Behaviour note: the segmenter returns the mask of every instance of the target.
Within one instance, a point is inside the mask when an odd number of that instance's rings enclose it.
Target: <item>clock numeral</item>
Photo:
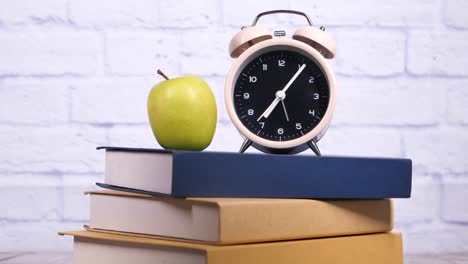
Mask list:
[[[284,134],[284,129],[282,128],[278,128],[277,133],[280,135]]]
[[[319,94],[318,93],[314,93],[314,97],[313,98],[314,100],[318,100],[319,98]]]
[[[301,130],[302,128],[302,124],[300,123],[296,123],[296,128],[297,130]]]
[[[285,60],[278,60],[278,66],[283,67],[285,66]]]
[[[268,65],[266,64],[262,64],[262,67],[263,71],[267,71]]]
[[[248,115],[252,116],[253,114],[254,116],[254,110],[252,109],[248,109]]]
[[[315,77],[311,76],[309,78],[309,83],[314,83],[314,78]]]
[[[244,99],[249,99],[250,98],[250,94],[248,93],[244,93],[243,96]]]
[[[264,128],[265,124],[265,122],[259,122],[259,125],[260,123],[262,130]]]
[[[253,83],[257,82],[257,77],[255,76],[249,76],[249,82]]]
[[[310,109],[309,111],[309,115],[315,116],[315,110]]]

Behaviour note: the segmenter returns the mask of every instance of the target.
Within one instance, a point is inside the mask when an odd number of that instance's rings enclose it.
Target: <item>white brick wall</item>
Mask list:
[[[2,123],[19,124],[42,125],[64,124],[68,122],[69,114],[69,95],[68,82],[60,80],[53,80],[27,79],[25,80],[7,79],[0,82],[0,119]]]
[[[446,177],[451,174],[460,175],[466,175],[468,172],[468,165],[466,151],[468,148],[468,133],[466,133],[466,128],[445,128],[441,129],[437,128],[433,128],[429,130],[419,129],[402,133],[405,148],[406,156],[413,159],[413,168],[415,172],[434,173],[439,173]]]
[[[353,30],[345,29],[339,29],[336,35],[337,47],[336,68],[336,72],[343,75],[358,76],[390,76],[400,74],[404,72],[405,64],[405,44],[406,38],[405,33],[398,30],[387,30],[383,31],[374,29],[370,30],[366,29]]]
[[[468,8],[468,2],[463,0],[447,0],[445,4],[445,11],[443,15],[444,17],[444,21],[446,25],[454,28],[464,29],[468,29],[468,18],[464,12],[460,12],[460,10],[467,10]]]
[[[158,14],[157,10],[158,6],[158,1],[146,0],[139,0],[137,5],[133,0],[121,0],[117,2],[113,0],[103,0],[99,1],[87,0],[70,0],[68,5],[69,9],[69,18],[72,23],[81,27],[92,27],[99,28],[125,26],[132,27],[136,26],[147,27],[155,27],[157,23]]]
[[[468,52],[465,45],[468,41],[468,32],[452,31],[449,32],[441,31],[414,30],[409,33],[408,42],[408,71],[413,74],[418,75],[428,75],[461,76],[468,76],[468,70],[466,66],[468,63]]]
[[[46,0],[42,1],[28,0],[16,0],[8,3],[8,5],[3,4],[0,10],[0,24],[5,24],[10,25],[28,23],[39,23],[47,21],[54,22],[63,21],[67,20],[67,9],[66,0]]]
[[[189,74],[199,74],[209,83],[216,97],[218,106],[218,128],[209,150],[236,151],[243,141],[230,122],[224,107],[224,80],[232,62],[227,53],[228,42],[242,25],[249,25],[257,13],[265,10],[291,8],[308,12],[316,25],[325,25],[338,44],[337,58],[330,62],[336,73],[339,97],[333,124],[320,145],[324,154],[407,157],[414,161],[413,199],[395,201],[395,228],[404,232],[405,253],[444,252],[468,250],[468,207],[467,203],[468,173],[467,153],[468,145],[468,51],[468,31],[467,0],[392,0],[376,3],[370,0],[344,1],[333,0],[312,2],[304,0],[274,1],[253,1],[203,0],[195,4],[191,1],[115,0],[47,0],[43,1],[17,0],[0,3],[0,213],[0,251],[71,250],[71,239],[57,237],[56,231],[80,228],[88,217],[88,199],[82,194],[84,190],[95,188],[94,182],[102,180],[103,154],[93,149],[99,145],[115,145],[141,147],[159,147],[149,127],[146,115],[146,97],[152,86],[162,80],[154,71],[160,67],[171,77]],[[285,29],[290,33],[305,22],[302,18],[280,16],[262,19],[260,23],[272,29]]]
[[[180,33],[167,30],[161,31],[144,31],[140,32],[128,31],[109,32],[105,34],[105,60],[106,72],[110,74],[114,74],[126,76],[131,75],[154,75],[157,68],[161,68],[170,73],[178,74],[180,62],[179,54],[181,53],[179,35]]]
[[[444,220],[452,222],[468,222],[468,210],[460,210],[455,206],[450,205],[460,203],[460,201],[468,201],[468,192],[466,191],[468,187],[468,179],[448,179],[444,179],[443,184],[443,191],[444,195],[442,198],[442,216]]]
[[[195,3],[190,0],[175,1],[169,0],[161,0],[159,3],[159,14],[160,18],[158,22],[158,26],[170,28],[196,28],[219,24],[221,15],[220,10],[221,3],[216,0],[200,0]]]
[[[188,31],[181,34],[181,51],[184,55],[181,59],[181,69],[183,74],[195,74],[205,76],[216,75],[225,76],[229,70],[232,61],[228,55],[227,46],[235,30],[216,27],[210,27],[210,28],[198,30]],[[217,87],[216,89],[222,89],[222,87]]]
[[[82,123],[105,124],[116,124],[120,123],[131,124],[146,124],[148,119],[146,105],[148,95],[153,83],[159,78],[155,76],[150,79],[148,78],[97,78],[82,80],[78,80],[70,84],[72,101],[71,106],[71,120]]]
[[[48,172],[52,173],[57,172],[102,172],[104,157],[92,150],[98,145],[107,144],[106,132],[101,128],[88,127],[79,125],[75,126],[68,126],[41,127],[29,126],[0,126],[0,136],[2,140],[2,144],[0,144],[0,152],[3,153],[0,162],[0,171],[13,172]]]
[[[412,195],[411,199],[394,199],[394,205],[395,229],[405,232],[407,227],[411,225],[422,225],[425,223],[431,223],[436,221],[440,213],[441,199],[441,185],[431,177],[429,177],[419,174],[414,174],[415,178],[412,183]]]
[[[387,78],[361,78],[357,77],[349,78],[340,77],[336,78],[340,88],[337,92],[338,96],[335,117],[335,124],[340,125],[365,125],[370,126],[374,125],[387,126],[425,126],[438,124],[443,111],[441,98],[446,92],[434,85],[435,80],[429,79],[416,79],[403,77]],[[416,103],[418,107],[414,107]]]
[[[468,82],[465,80],[462,81],[461,80],[454,82],[453,80],[450,84],[447,94],[447,110],[448,120],[451,124],[455,125],[459,124],[464,125],[468,125]]]
[[[97,67],[97,49],[98,41],[97,34],[92,32],[75,32],[72,30],[61,29],[57,30],[26,31],[24,30],[0,32],[0,42],[2,46],[0,50],[0,68],[1,76],[35,76],[39,77],[43,76],[73,74],[74,75],[90,75],[95,74]]]
[[[313,2],[307,1],[290,1],[291,8],[310,12],[316,19],[317,23],[336,26],[377,26],[400,27],[422,27],[431,26],[435,24],[441,12],[439,8],[437,0],[417,0],[413,1],[397,0],[392,0],[376,3],[372,0],[357,0],[350,3],[346,3],[340,0],[331,0],[327,1],[317,1]]]

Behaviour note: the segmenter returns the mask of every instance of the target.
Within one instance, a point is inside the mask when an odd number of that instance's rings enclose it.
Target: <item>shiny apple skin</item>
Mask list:
[[[217,119],[217,110],[216,101],[213,93],[208,84],[202,78],[195,76],[185,76],[164,81],[155,85],[150,92],[147,103],[147,108],[150,125],[158,143],[165,149],[201,151],[209,146],[213,138],[216,129]]]

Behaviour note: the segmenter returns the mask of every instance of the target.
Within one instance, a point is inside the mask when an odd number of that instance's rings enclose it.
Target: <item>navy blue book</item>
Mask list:
[[[289,198],[334,199],[362,199],[407,198],[411,195],[412,162],[408,159],[357,157],[289,155],[277,155],[216,152],[173,151],[154,149],[143,149],[112,147],[98,147],[106,150],[105,173],[105,183],[96,183],[101,187],[117,190],[134,192],[160,196],[185,197],[214,197]]]

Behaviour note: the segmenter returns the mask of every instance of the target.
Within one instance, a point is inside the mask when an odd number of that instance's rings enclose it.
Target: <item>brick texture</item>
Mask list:
[[[129,32],[113,32],[106,34],[105,41],[105,62],[107,69],[111,74],[126,75],[154,75],[156,69],[161,68],[170,76],[177,76],[179,72],[179,54],[181,51],[179,42],[178,33],[172,33],[168,31]]]
[[[95,1],[89,0],[85,1],[75,0],[71,0],[69,3],[69,15],[71,22],[79,26],[102,28],[123,27],[153,27],[157,25],[158,15],[158,1],[144,0],[139,1],[137,5],[133,0],[111,0]]]
[[[460,12],[460,10],[467,10],[468,8],[468,3],[467,1],[459,0],[448,0],[446,1],[445,2],[445,11],[444,15],[445,23],[450,26],[452,27],[459,28],[464,28],[464,29],[468,28],[468,17],[463,13],[465,12]]]
[[[0,205],[0,209],[2,212],[1,219],[6,220],[60,220],[62,215],[61,196],[61,189],[57,186],[2,186],[0,189],[0,194],[2,202]],[[42,202],[47,200],[47,203]]]
[[[330,1],[323,1],[314,3],[307,1],[291,1],[291,8],[306,11],[312,14],[316,21],[321,21],[318,23],[336,26],[341,26],[345,25],[352,26],[376,26],[403,27],[428,27],[436,23],[438,15],[437,4],[437,0],[418,0],[409,2],[402,0],[392,0],[383,2],[376,5],[374,1],[370,0],[360,0],[349,3],[344,3],[339,0],[334,0]]]
[[[290,4],[286,1],[274,1],[264,0],[250,1],[246,0],[236,1],[222,0],[222,11],[224,25],[233,26],[238,30],[239,30],[241,26],[250,26],[256,15],[260,13],[268,10],[283,9],[288,9]],[[271,24],[272,22],[276,22],[280,21],[284,24],[287,20],[284,16],[283,19],[279,19],[276,17],[271,16],[267,16],[261,19],[261,24],[266,26]]]
[[[107,140],[105,132],[95,128],[57,126],[59,127],[42,127],[36,128],[7,126],[9,127],[0,127],[0,134],[3,144],[0,144],[0,152],[5,153],[0,161],[0,170],[16,172],[96,172],[104,171],[103,157],[94,150],[97,145],[107,145]]]
[[[406,254],[460,251],[467,250],[468,218],[465,204],[468,173],[466,158],[468,116],[468,56],[466,47],[468,42],[467,2],[463,0],[391,0],[377,3],[370,0],[313,2],[304,0],[271,1],[267,0],[251,1],[205,0],[201,1],[105,0],[18,0],[5,2],[0,9],[0,201],[0,251],[71,251],[71,239],[56,236],[58,230],[80,229],[89,217],[89,202],[83,191],[96,188],[95,182],[103,179],[104,153],[94,149],[100,145],[159,148],[147,121],[146,102],[150,89],[164,79],[154,73],[159,67],[171,78],[193,74],[198,75],[207,81],[216,97],[218,108],[218,125],[209,151],[238,151],[243,139],[230,121],[225,109],[224,92],[225,78],[234,61],[228,54],[229,40],[244,26],[249,26],[259,12],[275,9],[294,9],[308,12],[315,26],[324,26],[338,44],[336,58],[329,61],[337,79],[337,105],[332,124],[328,132],[319,143],[322,153],[329,155],[404,157],[413,159],[414,176],[412,198],[395,200],[395,228],[404,233],[404,249]],[[299,27],[306,23],[303,17],[289,15],[261,17],[259,24],[271,30],[286,30],[288,38]],[[248,152],[259,153],[251,147]]]
[[[424,177],[421,175],[414,175],[414,179],[412,183],[412,188],[411,199],[394,199],[394,215],[396,228],[404,228],[411,225],[435,222],[437,219],[440,212],[441,200],[441,186],[434,180],[430,177]]]
[[[449,129],[433,129],[428,131],[424,130],[417,130],[404,133],[403,138],[406,151],[406,156],[413,159],[413,169],[417,171],[429,173],[458,174],[464,174],[468,172],[468,164],[466,161],[465,149],[468,148],[468,135],[455,128]]]
[[[207,75],[225,75],[229,70],[232,63],[228,53],[228,44],[231,38],[235,34],[236,30],[225,30],[218,28],[206,29],[198,31],[190,31],[183,34],[181,38],[181,49],[184,55],[185,55],[181,61],[181,70],[183,74],[196,74],[204,76]],[[197,65],[203,65],[203,67],[197,67]]]
[[[0,22],[3,24],[11,24],[38,23],[64,21],[67,19],[67,11],[66,0],[45,0],[40,2],[32,0],[20,0],[16,1],[12,1],[0,8]]]
[[[468,250],[468,228],[465,226],[457,226],[449,227],[437,225],[429,225],[417,230],[408,230],[407,232],[403,232],[404,252],[415,254],[421,254],[429,252],[433,253],[452,252],[463,252]]]
[[[197,1],[196,5],[195,7],[193,2],[189,0],[176,1],[166,0],[158,1],[160,5],[160,19],[158,22],[158,26],[172,28],[183,28],[206,27],[206,26],[219,24],[221,15],[219,11],[220,5],[219,1],[215,0],[205,0]]]
[[[394,129],[366,128],[356,128],[348,127],[342,128],[334,126],[331,126],[325,135],[318,144],[323,153],[329,155],[369,156],[392,157],[399,156],[401,153],[401,138],[398,130]]]
[[[58,231],[71,230],[80,230],[85,222],[64,222],[56,221],[24,222],[4,222],[0,222],[0,228],[2,231],[0,234],[0,246],[2,250],[7,252],[18,251],[71,251],[73,247],[73,239],[70,237],[63,237],[58,235]]]
[[[406,37],[404,33],[399,31],[354,30],[339,30],[336,35],[336,40],[338,47],[335,61],[336,65],[336,72],[341,74],[357,76],[360,75],[385,76],[401,74],[404,70],[405,64],[405,45]]]
[[[460,124],[464,125],[468,125],[468,82],[465,80],[457,80],[449,83],[447,94],[447,117],[449,122],[454,125]]]
[[[70,85],[72,102],[71,115],[71,120],[86,123],[121,123],[130,124],[134,123],[147,124],[147,96],[152,87],[157,81],[156,75],[153,79],[145,78],[130,78],[120,79],[116,78],[112,79],[109,78],[105,79],[100,78],[74,82]],[[107,105],[109,107],[102,107]]]
[[[427,31],[417,30],[410,32],[408,43],[408,69],[411,73],[419,75],[428,75],[433,74],[437,75],[460,76],[468,76],[468,69],[465,67],[468,63],[468,52],[466,49],[466,44],[468,41],[468,32],[451,32]]]
[[[23,80],[19,81],[8,81],[0,82],[0,121],[7,123],[44,125],[51,124],[64,123],[68,121],[69,117],[68,109],[69,103],[69,97],[68,82],[62,81]]]
[[[108,132],[110,145],[115,146],[142,147],[161,148],[157,142],[155,138],[151,129],[150,125],[143,125],[139,126],[115,126],[109,129]]]
[[[0,32],[0,43],[2,43],[2,49],[0,49],[0,75],[61,75],[65,74],[88,75],[96,74],[97,66],[97,35],[94,33],[84,33],[70,32],[63,30],[39,32],[38,31],[28,32],[20,31],[15,33],[11,32]]]
[[[468,198],[468,193],[465,191],[468,187],[468,180],[464,179],[463,180],[457,179],[448,179],[443,182],[442,212],[442,216],[444,220],[453,222],[462,223],[468,223],[468,204],[460,201],[466,201]]]
[[[439,89],[434,84],[435,81],[430,79],[416,79],[400,78],[384,79],[362,78],[349,78],[337,77],[337,99],[335,119],[335,124],[362,125],[408,126],[419,126],[434,125],[438,123],[441,117],[443,109],[443,90]],[[416,103],[419,107],[414,107]]]

